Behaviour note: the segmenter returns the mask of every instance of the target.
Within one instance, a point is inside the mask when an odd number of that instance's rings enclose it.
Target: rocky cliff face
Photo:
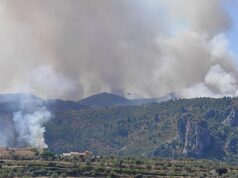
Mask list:
[[[219,145],[211,133],[209,129],[207,121],[199,119],[195,121],[191,115],[183,115],[178,121],[178,135],[177,139],[182,145],[182,149],[181,153],[182,155],[187,157],[202,158],[210,158],[223,159],[225,153],[221,145]],[[234,143],[233,141],[229,144],[228,145],[229,149],[234,149]]]
[[[237,153],[238,139],[238,138],[232,138],[228,140],[225,146],[226,150],[229,152],[233,153]]]
[[[193,122],[189,119],[188,118],[186,125],[185,139],[183,153],[185,156],[202,157],[208,152],[212,144],[212,141],[210,133],[208,129],[208,126],[206,121]]]
[[[234,127],[238,126],[238,109],[233,108],[230,112],[226,119],[223,121],[223,124],[229,126]]]
[[[178,127],[177,125],[178,129],[178,141],[182,143],[186,142],[185,141],[186,136],[186,132],[187,120],[191,119],[190,118],[190,116],[186,115],[187,116],[182,116],[178,121]]]
[[[212,138],[209,131],[207,122],[203,120],[197,121],[192,121],[191,117],[190,115],[186,115],[181,117],[178,121],[178,140],[183,143],[184,147],[183,148],[182,154],[189,157],[196,157],[200,158],[204,156],[210,149],[212,145]]]

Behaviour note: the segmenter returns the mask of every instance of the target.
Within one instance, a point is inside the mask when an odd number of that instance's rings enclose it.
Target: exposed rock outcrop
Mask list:
[[[182,143],[186,142],[185,141],[186,134],[186,130],[187,120],[191,118],[190,117],[189,115],[184,115],[186,116],[183,116],[179,118],[177,128],[178,126],[178,140]]]
[[[238,138],[234,138],[236,137],[229,139],[226,144],[225,147],[227,151],[233,153],[237,153]]]
[[[223,121],[223,124],[229,126],[234,127],[238,126],[238,109],[234,109],[234,107],[230,112],[226,119]]]
[[[178,134],[177,139],[182,145],[182,155],[187,157],[202,158],[206,158],[213,157],[219,159],[223,159],[224,154],[224,150],[222,148],[217,142],[210,132],[207,121],[205,120],[194,120],[192,116],[188,114],[181,116],[178,122]]]
[[[205,121],[192,122],[191,120],[187,120],[186,129],[185,139],[183,153],[185,156],[202,157],[203,157],[210,148],[212,144],[212,140],[208,128],[207,122]]]

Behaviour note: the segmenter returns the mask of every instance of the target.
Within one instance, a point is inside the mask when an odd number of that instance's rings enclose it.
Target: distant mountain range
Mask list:
[[[79,103],[85,105],[95,107],[115,106],[119,106],[134,105],[140,105],[153,103],[157,103],[171,99],[175,99],[176,97],[177,96],[173,93],[171,93],[165,96],[158,98],[151,98],[145,99],[147,98],[137,99],[128,99],[124,97],[117,95],[109,93],[103,92],[105,93],[100,93],[86,98],[79,101]]]
[[[6,111],[10,110],[16,112],[16,111],[30,109],[30,106],[44,105],[52,111],[57,111],[78,110],[94,108],[110,107],[121,106],[140,105],[154,103],[158,103],[167,100],[176,98],[174,94],[170,94],[160,98],[142,99],[128,99],[124,97],[114,94],[104,92],[94,95],[93,95],[78,101],[71,101],[67,100],[55,99],[43,100],[42,98],[29,94],[0,94],[0,110],[5,110]]]

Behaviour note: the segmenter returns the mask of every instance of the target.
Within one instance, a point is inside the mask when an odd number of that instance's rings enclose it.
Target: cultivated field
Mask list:
[[[175,177],[230,177],[238,175],[238,166],[219,162],[204,160],[172,160],[162,159],[146,160],[142,158],[124,158],[104,157],[102,158],[96,158],[81,160],[63,160],[58,158],[46,160],[47,159],[35,160],[1,160],[0,168],[0,177],[6,178],[7,177],[76,177],[96,177],[133,178]]]

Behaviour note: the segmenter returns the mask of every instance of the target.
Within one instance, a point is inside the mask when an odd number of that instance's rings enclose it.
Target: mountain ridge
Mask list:
[[[238,127],[231,125],[224,124],[224,120],[234,120],[238,119],[234,113],[238,113],[238,98],[233,98],[226,97],[218,99],[207,98],[179,99],[145,105],[140,105],[136,106],[132,105],[112,107],[106,107],[70,112],[60,115],[47,126],[46,138],[51,148],[60,148],[60,149],[53,149],[53,151],[65,152],[71,150],[90,150],[99,155],[141,156],[148,157],[158,157],[177,158],[190,157],[198,159],[235,160],[238,158]],[[59,135],[54,132],[56,127]],[[67,135],[63,134],[67,129]],[[61,149],[58,145],[64,145]]]
[[[125,97],[111,93],[103,92],[101,93],[100,93],[90,96],[78,101],[81,104],[90,106],[95,107],[115,106],[137,105],[140,105],[153,103],[157,103],[171,99],[175,99],[176,97],[177,96],[173,93],[168,94],[162,97],[156,98],[147,98],[133,99],[129,99]]]
[[[189,157],[197,159],[211,159],[231,161],[238,161],[238,98],[225,97],[216,99],[212,98],[174,99],[157,103],[153,102],[148,104],[138,105],[127,105],[125,98],[103,93],[102,98],[107,98],[106,95],[113,100],[109,108],[102,104],[100,107],[94,107],[74,101],[54,100],[43,100],[34,96],[29,96],[27,102],[22,104],[27,104],[23,109],[27,112],[34,112],[34,104],[47,107],[53,116],[50,121],[44,124],[46,130],[45,134],[45,138],[50,150],[57,153],[61,153],[71,151],[78,151],[89,150],[93,152],[97,155],[116,156],[130,156],[180,158]],[[9,134],[9,130],[5,127],[13,128],[12,117],[14,112],[18,112],[21,107],[22,102],[18,101],[19,97],[13,99],[11,94],[10,99],[6,99],[6,96],[0,96],[0,131],[5,132]],[[121,102],[124,105],[116,105]],[[115,105],[115,99],[118,99]]]

